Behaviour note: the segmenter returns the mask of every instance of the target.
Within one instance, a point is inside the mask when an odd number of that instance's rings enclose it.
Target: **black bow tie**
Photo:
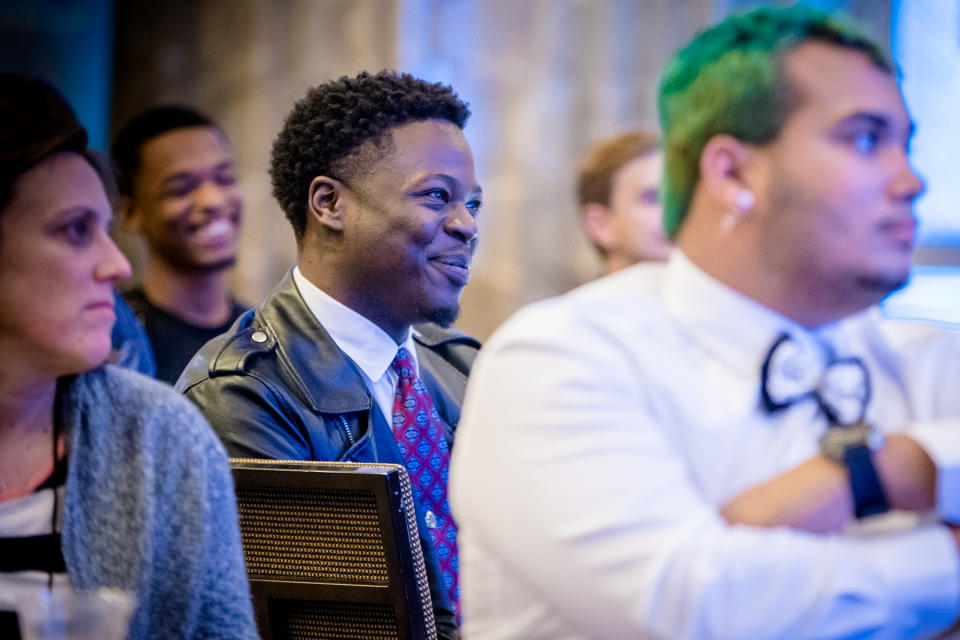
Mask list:
[[[856,357],[836,358],[832,351],[824,344],[802,344],[784,332],[775,340],[762,365],[761,397],[764,408],[770,413],[776,412],[804,399],[814,398],[832,426],[852,424],[863,419],[871,392],[868,372],[862,361]]]

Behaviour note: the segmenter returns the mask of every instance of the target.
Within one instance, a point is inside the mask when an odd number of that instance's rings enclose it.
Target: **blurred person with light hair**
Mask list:
[[[577,176],[577,192],[581,225],[588,239],[597,250],[603,263],[603,272],[609,274],[641,261],[664,261],[669,257],[673,244],[665,238],[659,194],[662,171],[663,155],[656,135],[648,132],[628,131],[605,138],[593,144],[580,161]]]

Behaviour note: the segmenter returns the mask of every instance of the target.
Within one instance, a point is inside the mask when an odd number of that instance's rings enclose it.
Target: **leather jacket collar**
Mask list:
[[[228,373],[245,373],[249,359],[275,350],[277,359],[295,388],[291,389],[312,412],[340,414],[369,410],[373,401],[355,364],[347,358],[306,306],[289,271],[256,311],[250,311],[238,320],[232,335],[210,359],[207,373],[211,378]],[[413,336],[418,348],[422,376],[428,386],[442,388],[444,398],[438,398],[438,408],[446,421],[453,426],[457,423],[468,371],[480,345],[476,340],[459,332],[428,324],[414,326]]]

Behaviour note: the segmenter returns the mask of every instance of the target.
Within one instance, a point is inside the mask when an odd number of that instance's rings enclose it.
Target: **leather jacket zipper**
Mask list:
[[[341,414],[339,414],[338,417],[342,424],[348,440],[351,446],[356,445],[356,440],[346,418]]]

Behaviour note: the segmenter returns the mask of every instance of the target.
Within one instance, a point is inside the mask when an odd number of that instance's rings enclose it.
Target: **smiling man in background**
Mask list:
[[[462,131],[470,111],[449,87],[428,83],[406,74],[383,72],[338,79],[312,89],[294,106],[274,144],[271,165],[274,193],[292,226],[298,244],[298,264],[256,310],[245,316],[232,331],[208,343],[189,364],[177,386],[199,407],[234,457],[398,463],[407,466],[416,503],[422,544],[440,638],[456,638],[457,560],[456,531],[446,496],[449,458],[467,377],[479,343],[447,327],[455,319],[478,239],[477,216],[482,202],[471,151]]]
[[[129,121],[118,133],[110,150],[118,174],[119,216],[127,230],[144,237],[148,251],[148,265],[140,287],[129,292],[125,298],[145,326],[155,356],[158,379],[174,383],[193,354],[210,339],[224,332],[245,309],[230,295],[229,274],[235,261],[244,205],[237,182],[236,170],[225,133],[212,119],[188,107],[162,106],[148,109]]]

